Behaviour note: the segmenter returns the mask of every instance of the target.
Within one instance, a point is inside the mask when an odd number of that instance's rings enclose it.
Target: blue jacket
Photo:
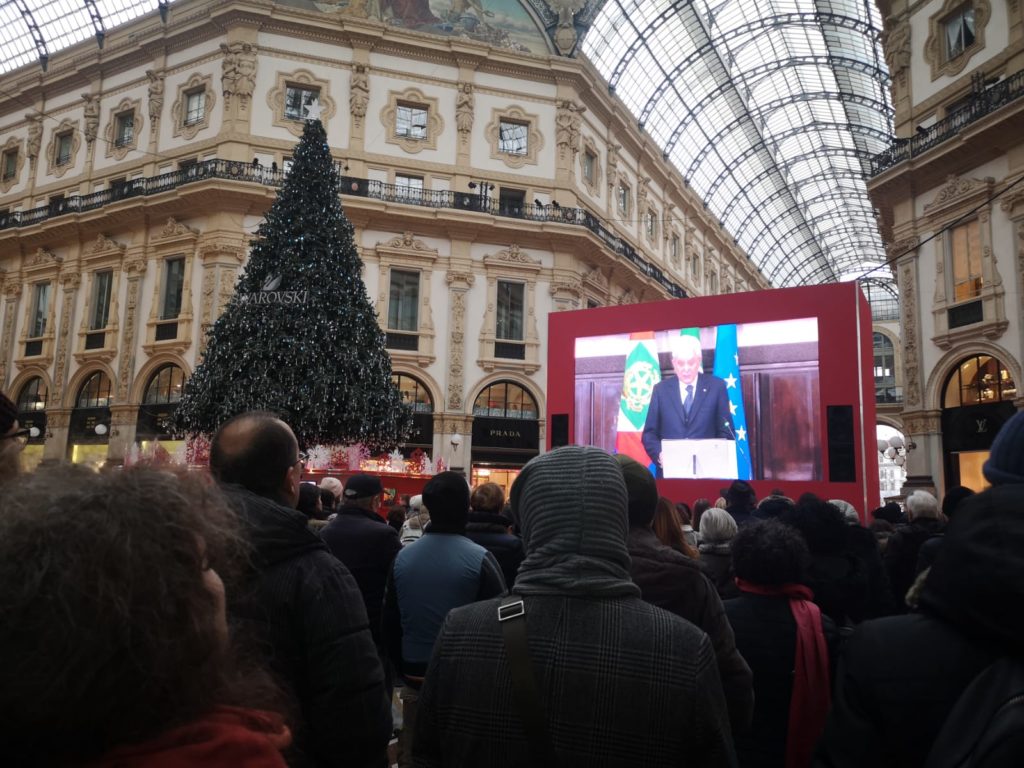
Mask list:
[[[405,547],[395,559],[388,581],[384,603],[383,638],[392,661],[402,674],[421,678],[425,673],[437,635],[450,609],[505,594],[506,590],[500,567],[494,557],[486,550],[460,534],[431,532],[429,528],[419,540]]]

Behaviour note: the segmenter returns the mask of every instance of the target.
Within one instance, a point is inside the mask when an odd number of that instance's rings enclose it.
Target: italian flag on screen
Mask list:
[[[661,380],[660,369],[653,331],[630,334],[631,348],[626,359],[617,425],[616,452],[628,455],[647,467],[652,463],[642,445],[641,438],[654,386]]]

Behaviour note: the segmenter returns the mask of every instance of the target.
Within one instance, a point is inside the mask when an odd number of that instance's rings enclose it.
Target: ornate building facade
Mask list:
[[[960,483],[979,490],[986,484],[980,470],[999,426],[1024,404],[1021,388],[1024,335],[1024,130],[1024,5],[1016,0],[879,0],[886,27],[885,54],[891,73],[897,140],[873,162],[869,191],[881,215],[881,225],[900,291],[900,369],[902,377],[902,427],[912,448],[906,456],[910,485],[941,491]]]
[[[451,7],[439,18],[426,3],[383,15],[377,4],[181,0],[165,20],[154,13],[107,32],[102,50],[88,42],[51,55],[46,71],[29,65],[0,77],[0,262],[3,296],[0,326],[0,384],[18,403],[22,421],[38,430],[28,449],[29,457],[122,462],[134,445],[170,440],[165,420],[203,349],[206,331],[229,300],[252,237],[284,177],[309,104],[316,100],[342,177],[340,193],[361,249],[365,284],[386,334],[397,382],[418,414],[411,443],[457,467],[501,473],[522,464],[544,446],[546,315],[554,311],[768,287],[766,281],[628,113],[586,59],[565,57],[575,44],[571,12],[553,15],[549,25],[533,4],[503,1],[498,18]],[[346,340],[323,339],[324,354],[345,354]]]

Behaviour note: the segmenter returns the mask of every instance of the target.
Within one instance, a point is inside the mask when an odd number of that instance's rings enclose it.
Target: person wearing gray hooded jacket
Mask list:
[[[511,489],[511,502],[519,520],[526,554],[511,593],[523,600],[529,656],[546,727],[557,764],[607,768],[678,766],[683,763],[711,767],[736,765],[727,710],[710,638],[690,622],[643,601],[629,574],[627,495],[622,473],[613,457],[593,447],[569,446],[538,456],[525,466]],[[416,766],[509,768],[537,764],[511,691],[511,675],[498,614],[502,599],[477,603],[450,611],[437,640],[421,694],[414,755]]]

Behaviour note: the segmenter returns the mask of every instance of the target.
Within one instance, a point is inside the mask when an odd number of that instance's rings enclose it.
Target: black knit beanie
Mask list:
[[[654,518],[658,501],[658,491],[654,477],[647,468],[629,456],[622,454],[618,454],[613,457],[621,468],[627,491],[628,499],[628,514],[630,526],[642,527],[651,525]]]
[[[425,486],[422,493],[423,504],[429,509],[431,517],[431,531],[439,533],[464,533],[468,521],[470,494],[470,490],[465,477],[456,472],[446,471],[435,475]]]

